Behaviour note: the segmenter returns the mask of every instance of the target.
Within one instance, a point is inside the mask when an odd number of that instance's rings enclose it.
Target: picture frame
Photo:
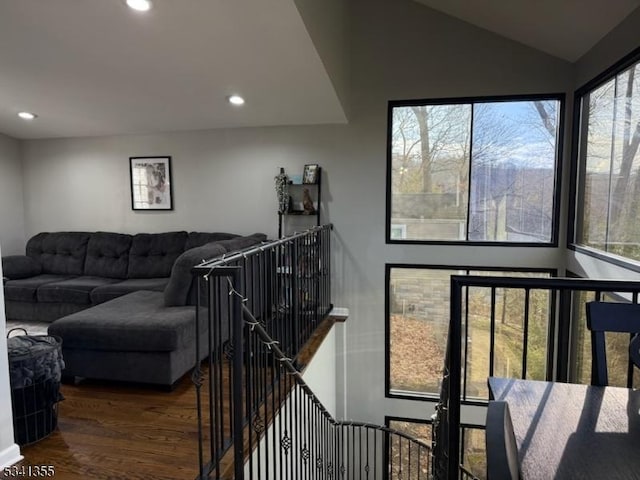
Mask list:
[[[317,184],[318,182],[319,164],[306,164],[304,167],[303,173],[302,184]]]
[[[173,210],[173,204],[171,170],[171,156],[145,156],[141,157],[130,157],[131,202],[132,201],[132,210]]]

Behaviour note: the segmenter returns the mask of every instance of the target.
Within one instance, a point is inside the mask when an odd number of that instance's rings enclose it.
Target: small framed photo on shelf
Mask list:
[[[133,210],[173,210],[171,183],[171,156],[163,156],[161,157],[130,157],[130,168],[131,184],[132,206]]]
[[[302,184],[318,184],[318,178],[319,168],[318,164],[307,164],[304,166]]]

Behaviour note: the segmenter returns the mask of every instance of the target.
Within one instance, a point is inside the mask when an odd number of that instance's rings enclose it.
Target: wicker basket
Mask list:
[[[57,403],[64,398],[60,393],[61,372],[64,367],[61,349],[61,339],[55,336],[43,335],[29,336],[24,329],[11,329],[7,335],[7,342],[9,357],[9,365],[13,413],[14,435],[16,443],[22,446],[33,443],[51,434],[57,428]],[[23,330],[25,335],[9,337],[16,330]]]

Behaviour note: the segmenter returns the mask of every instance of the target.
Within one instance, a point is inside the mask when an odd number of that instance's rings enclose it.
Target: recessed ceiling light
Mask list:
[[[126,3],[128,7],[137,11],[145,12],[150,10],[152,5],[151,1],[149,0],[126,0]]]
[[[234,105],[243,105],[245,102],[244,98],[238,95],[232,95],[228,97],[229,104],[230,103]]]
[[[37,115],[30,112],[22,111],[24,112],[19,112],[18,115],[21,118],[25,120],[32,120],[38,117],[37,116]]]

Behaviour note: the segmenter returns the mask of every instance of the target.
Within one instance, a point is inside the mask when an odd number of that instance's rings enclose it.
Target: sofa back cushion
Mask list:
[[[214,241],[201,246],[187,250],[177,258],[173,266],[170,279],[164,292],[165,300],[165,306],[182,306],[195,303],[194,299],[189,297],[195,296],[195,291],[192,286],[196,282],[191,272],[192,268],[206,260],[210,260],[221,256],[226,253],[226,249]]]
[[[169,283],[165,289],[165,306],[197,305],[197,278],[195,281],[191,271],[193,267],[200,264],[204,261],[212,260],[226,254],[247,248],[266,240],[266,235],[258,233],[245,237],[238,236],[231,239],[208,243],[202,246],[186,250],[176,261],[172,270]],[[206,291],[201,291],[201,295],[206,295]]]
[[[175,260],[183,253],[187,237],[187,232],[183,231],[173,232],[153,234],[144,233],[134,235],[132,241],[131,248],[129,254],[129,261],[127,275],[128,278],[150,278],[169,277]]]
[[[110,278],[123,279],[127,278],[129,255],[129,251],[131,247],[132,239],[131,235],[107,232],[96,232],[90,236],[87,248],[87,253],[84,270],[84,275]]]
[[[57,232],[51,233],[43,232],[34,236],[27,242],[26,249],[26,255],[39,262],[42,267],[42,274],[78,275],[82,275],[83,273],[88,242],[91,234],[84,232]]]
[[[223,246],[228,252],[235,252],[260,243],[266,240],[266,235],[261,233],[255,233],[248,236],[238,237],[226,240],[219,241],[218,244]]]
[[[236,234],[217,232],[189,232],[185,247],[185,251],[190,249],[204,245],[213,242],[235,238],[240,236]]]

